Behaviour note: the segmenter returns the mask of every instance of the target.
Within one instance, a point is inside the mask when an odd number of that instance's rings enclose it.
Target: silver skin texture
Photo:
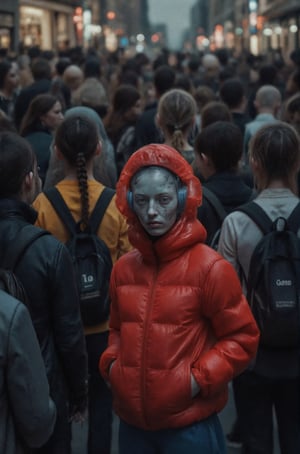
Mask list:
[[[178,199],[177,191],[178,185],[176,176],[164,168],[155,166],[142,169],[132,178],[131,185],[133,196],[133,204],[134,210],[141,224],[148,234],[155,237],[160,236],[169,231],[176,221],[177,217]]]

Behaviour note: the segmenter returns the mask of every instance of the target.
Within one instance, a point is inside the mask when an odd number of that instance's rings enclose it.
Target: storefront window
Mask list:
[[[11,35],[13,28],[14,25],[13,20],[13,15],[8,13],[0,13],[0,48],[5,48],[7,49],[11,47]]]
[[[2,48],[9,49],[11,45],[11,38],[10,31],[9,29],[1,28],[1,25],[0,27],[0,48]]]
[[[20,39],[26,47],[33,46],[38,46],[45,49],[47,48],[51,48],[51,32],[50,15],[49,11],[44,10],[37,8],[24,6],[20,8]]]
[[[290,52],[296,48],[297,48],[299,43],[298,42],[299,32],[296,18],[291,18],[289,21],[288,25],[289,39],[289,52]]]
[[[58,48],[63,49],[64,45],[68,42],[69,38],[68,29],[68,19],[65,13],[59,13],[57,16],[57,20],[56,24],[57,30],[57,42]]]

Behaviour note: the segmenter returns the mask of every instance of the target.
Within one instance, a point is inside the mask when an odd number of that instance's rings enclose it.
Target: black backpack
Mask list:
[[[300,226],[300,202],[288,218],[279,217],[272,222],[263,209],[256,202],[250,202],[237,209],[247,214],[258,226],[264,235],[255,248],[251,257],[247,285],[247,298],[261,333],[260,344],[263,348],[272,349],[297,348],[300,344],[300,240],[297,236],[297,232]]]
[[[23,227],[19,233],[15,241],[13,241],[8,249],[6,255],[1,255],[0,262],[0,288],[8,293],[12,296],[25,304],[30,311],[30,305],[29,300],[23,285],[19,278],[15,274],[15,270],[27,249],[40,237],[50,233],[45,230],[34,227],[30,224]]]
[[[109,283],[112,266],[111,254],[105,242],[97,236],[97,231],[106,209],[116,191],[109,188],[105,188],[98,200],[94,209],[90,217],[88,225],[83,232],[80,227],[80,223],[76,223],[71,214],[69,209],[59,191],[55,187],[44,192],[62,221],[67,228],[70,234],[70,238],[67,242],[66,245],[71,255],[76,277],[80,300],[80,306],[82,319],[84,326],[92,326],[103,322],[108,319],[110,305],[109,292]]]

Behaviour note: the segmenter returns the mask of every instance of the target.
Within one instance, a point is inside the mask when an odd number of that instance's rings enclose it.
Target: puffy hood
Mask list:
[[[168,145],[160,144],[150,144],[139,149],[131,156],[125,165],[120,176],[117,186],[117,204],[120,211],[130,220],[135,215],[128,205],[127,200],[127,193],[130,188],[130,181],[134,174],[143,167],[154,166],[160,166],[168,169],[178,176],[183,183],[188,188],[187,193],[187,200],[185,206],[184,214],[189,218],[196,218],[197,207],[202,203],[202,191],[200,181],[195,176],[191,167],[183,157],[174,149]]]
[[[197,223],[201,230],[198,241],[205,241],[206,233],[204,228],[197,219],[197,207],[202,203],[202,191],[200,182],[193,172],[191,167],[178,151],[169,146],[162,144],[151,144],[143,147],[136,151],[129,159],[123,168],[117,186],[116,204],[121,212],[127,219],[129,226],[129,234],[131,242],[136,246],[135,237],[146,235],[137,217],[128,204],[127,199],[127,193],[130,189],[130,181],[134,174],[143,167],[154,166],[160,166],[169,170],[179,177],[182,182],[187,188],[187,197],[184,210],[176,224],[177,233],[186,229],[190,230],[192,224]],[[180,222],[181,228],[177,226]]]

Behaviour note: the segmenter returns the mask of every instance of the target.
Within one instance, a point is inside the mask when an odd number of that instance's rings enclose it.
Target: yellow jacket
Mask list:
[[[125,219],[121,214],[116,206],[114,196],[109,205],[100,224],[98,232],[99,237],[104,241],[110,250],[113,263],[121,256],[132,249],[127,236],[127,224]],[[41,192],[32,204],[38,214],[36,225],[49,231],[58,239],[64,243],[69,240],[69,233],[57,214],[47,197]],[[63,180],[56,185],[56,187],[63,197],[70,211],[76,222],[80,221],[81,213],[81,204],[79,187],[77,180]],[[95,180],[88,180],[89,204],[90,212],[92,212],[98,199],[104,188],[102,184]],[[104,331],[108,329],[108,321],[100,325],[85,328],[85,334],[92,334]]]

